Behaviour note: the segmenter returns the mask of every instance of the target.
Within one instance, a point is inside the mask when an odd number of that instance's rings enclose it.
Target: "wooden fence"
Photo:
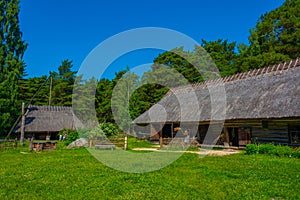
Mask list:
[[[125,142],[124,138],[90,138],[90,148],[95,147],[97,149],[115,149],[116,147],[120,148],[124,148],[124,144]]]
[[[3,139],[1,140],[0,141],[0,150],[4,150],[17,148],[18,140],[16,139],[13,140],[9,139],[11,140],[7,139]]]

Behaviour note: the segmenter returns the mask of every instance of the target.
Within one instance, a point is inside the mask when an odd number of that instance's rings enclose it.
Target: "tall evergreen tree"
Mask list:
[[[239,45],[239,51],[240,55],[238,60],[240,71],[246,71],[250,69],[259,68],[270,65],[277,64],[281,62],[300,57],[300,0],[287,0],[280,7],[265,14],[260,17],[255,27],[250,30],[249,42],[250,46],[245,45],[243,44]]]
[[[8,130],[16,119],[20,105],[18,105],[18,81],[24,74],[25,64],[22,59],[25,51],[28,45],[23,41],[22,37],[22,33],[19,26],[19,6],[20,0],[2,0],[0,3],[0,135],[6,135]]]
[[[210,55],[218,68],[220,72],[221,76],[226,76],[231,75],[237,72],[238,70],[236,62],[237,54],[235,51],[236,46],[236,42],[228,42],[228,40],[224,40],[220,39],[216,41],[212,41],[208,42],[207,41],[203,39],[202,41],[202,45],[201,45]]]
[[[52,95],[51,105],[67,106],[71,106],[72,104],[73,84],[74,86],[75,76],[76,72],[71,70],[73,66],[72,61],[66,60],[62,61],[61,65],[58,68],[59,73],[55,72],[52,72],[51,75],[53,79],[52,84],[53,84]]]
[[[50,89],[49,81],[48,77],[44,76],[40,76],[42,77],[36,77],[25,79],[23,79],[19,80],[19,93],[20,101],[25,102],[25,104],[40,105],[48,105],[49,99],[49,87]]]
[[[120,129],[124,132],[129,132],[131,124],[132,119],[130,113],[130,98],[137,87],[138,87],[139,83],[138,81],[139,77],[128,69],[126,74],[124,74],[114,87],[113,90],[111,101],[112,109],[114,115],[114,119],[117,124],[118,124]]]

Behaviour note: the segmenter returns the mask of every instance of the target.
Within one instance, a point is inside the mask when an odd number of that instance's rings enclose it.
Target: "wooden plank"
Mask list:
[[[159,140],[160,148],[163,148],[163,144],[162,131],[162,124],[160,124],[159,136]]]
[[[109,150],[113,150],[116,149],[116,146],[112,144],[97,144],[99,145],[95,145],[95,149]]]
[[[21,128],[20,141],[20,145],[23,146],[24,146],[24,136],[25,122],[25,104],[26,103],[22,102],[22,113],[21,124]]]

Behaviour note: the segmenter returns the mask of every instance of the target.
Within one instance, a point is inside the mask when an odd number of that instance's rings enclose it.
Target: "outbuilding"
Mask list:
[[[61,106],[40,106],[30,105],[27,109],[25,116],[25,125],[24,130],[25,134],[25,138],[31,138],[33,135],[35,139],[43,140],[46,139],[57,140],[59,136],[58,135],[59,132],[64,129],[69,129],[76,130],[76,126],[77,127],[83,126],[80,121],[75,115],[71,107]],[[17,126],[15,132],[20,134],[21,130],[21,121]]]

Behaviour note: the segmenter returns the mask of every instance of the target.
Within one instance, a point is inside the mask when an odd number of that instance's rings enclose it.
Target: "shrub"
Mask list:
[[[276,147],[273,152],[274,155],[282,157],[280,156],[286,156],[291,157],[294,151],[293,148],[292,148],[288,146],[283,146],[280,145],[276,146]]]
[[[284,156],[287,157],[293,157],[300,158],[300,150],[298,149],[294,149],[288,146],[276,145],[275,145],[272,143],[268,144],[258,144],[260,145],[252,144],[246,145],[245,154],[251,155],[249,154],[254,154],[258,153],[261,154],[274,155],[282,157]]]
[[[119,134],[119,130],[117,126],[118,125],[116,125],[112,123],[102,123],[99,125],[102,130],[103,130],[104,134],[108,137],[117,136]]]
[[[270,144],[259,144],[258,147],[258,153],[261,154],[273,154],[275,150],[276,147],[275,146],[273,143],[268,143]]]
[[[299,158],[300,158],[300,148],[298,149],[299,148],[295,149],[294,150],[292,154],[292,157]]]
[[[70,129],[64,129],[58,133],[61,135],[65,135],[66,134],[67,136],[65,141],[65,145],[67,146],[79,138],[78,132],[76,131],[74,131]]]
[[[117,126],[115,124],[111,123],[100,123],[99,126],[93,129],[86,133],[84,134],[89,134],[89,136],[98,137],[110,137],[117,136],[119,134],[119,130]]]
[[[258,146],[255,144],[248,144],[245,149],[245,152],[247,155],[256,154],[258,153]]]
[[[104,132],[100,127],[100,124],[98,127],[94,128],[89,132],[90,136],[98,138],[101,137],[105,137],[105,133]]]
[[[92,129],[91,131],[91,128],[79,128],[77,131],[79,135],[80,138],[84,138],[88,139],[90,137]]]

